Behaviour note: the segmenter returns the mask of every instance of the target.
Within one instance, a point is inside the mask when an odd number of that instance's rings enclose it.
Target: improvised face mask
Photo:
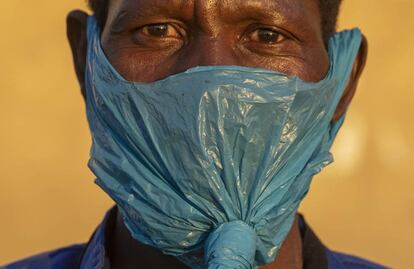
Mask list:
[[[196,67],[153,83],[138,83],[126,81],[110,64],[101,48],[100,31],[94,17],[88,20],[88,50],[86,75],[87,97],[87,113],[93,140],[89,165],[97,178],[96,182],[116,202],[128,228],[135,239],[177,257],[192,268],[224,269],[237,268],[245,269],[272,262],[291,228],[298,206],[308,191],[312,177],[333,160],[329,151],[343,119],[331,125],[331,119],[346,86],[361,42],[360,30],[347,31],[335,35],[329,42],[330,69],[325,79],[317,83],[310,83],[271,70],[231,66]]]

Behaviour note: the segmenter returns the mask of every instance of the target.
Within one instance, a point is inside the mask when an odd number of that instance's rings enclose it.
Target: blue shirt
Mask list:
[[[107,255],[107,235],[108,223],[112,222],[116,214],[116,208],[108,212],[103,221],[98,227],[88,243],[70,246],[28,258],[12,264],[0,267],[0,269],[111,269]],[[300,225],[303,242],[303,249],[304,269],[386,269],[386,267],[352,256],[339,253],[330,250],[323,245],[306,223],[301,216]],[[161,269],[165,268],[163,265],[156,268]],[[145,265],[141,268],[149,269]]]

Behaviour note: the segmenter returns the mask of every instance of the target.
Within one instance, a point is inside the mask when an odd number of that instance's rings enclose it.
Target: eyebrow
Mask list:
[[[258,4],[262,0],[241,0],[235,1],[241,4],[231,4],[227,1],[223,1],[228,3],[223,8],[223,14],[230,13],[237,14],[233,18],[229,16],[221,16],[226,20],[231,22],[235,20],[242,20],[247,18],[258,21],[268,21],[276,23],[279,26],[286,29],[294,31],[297,35],[304,35],[313,30],[314,25],[312,25],[313,20],[309,19],[309,12],[306,10],[304,5],[296,5],[288,4],[288,2],[292,3],[292,0],[280,0],[278,1],[274,0],[266,1],[264,6]]]
[[[111,25],[111,31],[116,33],[117,32],[122,32],[129,24],[147,20],[150,18],[154,19],[169,18],[173,17],[174,18],[182,20],[189,20],[192,14],[183,14],[183,6],[187,5],[193,1],[187,0],[156,0],[146,1],[136,0],[134,1],[125,1],[129,4],[125,4],[120,10],[114,19]],[[132,9],[135,12],[131,12]]]

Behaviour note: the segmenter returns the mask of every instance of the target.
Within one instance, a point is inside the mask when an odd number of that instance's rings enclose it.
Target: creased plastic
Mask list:
[[[156,82],[146,84],[126,81],[111,65],[105,56],[100,44],[100,30],[92,16],[88,22],[88,51],[86,77],[87,89],[87,113],[93,140],[89,165],[97,178],[96,182],[116,201],[127,226],[135,239],[160,249],[168,254],[177,256],[191,268],[227,269],[232,268],[252,268],[273,261],[290,229],[298,206],[308,191],[312,177],[332,161],[330,148],[343,119],[331,125],[331,119],[348,80],[361,40],[360,30],[342,32],[332,38],[329,47],[331,66],[325,79],[317,83],[310,83],[271,70],[232,66],[197,67]]]

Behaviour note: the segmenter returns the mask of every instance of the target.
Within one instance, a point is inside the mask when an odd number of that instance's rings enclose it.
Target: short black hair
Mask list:
[[[320,9],[321,23],[323,38],[327,45],[328,41],[332,34],[336,32],[336,28],[339,11],[342,0],[319,0],[320,4]],[[95,16],[98,22],[98,24],[102,30],[105,24],[108,11],[109,0],[87,0],[89,5]]]

